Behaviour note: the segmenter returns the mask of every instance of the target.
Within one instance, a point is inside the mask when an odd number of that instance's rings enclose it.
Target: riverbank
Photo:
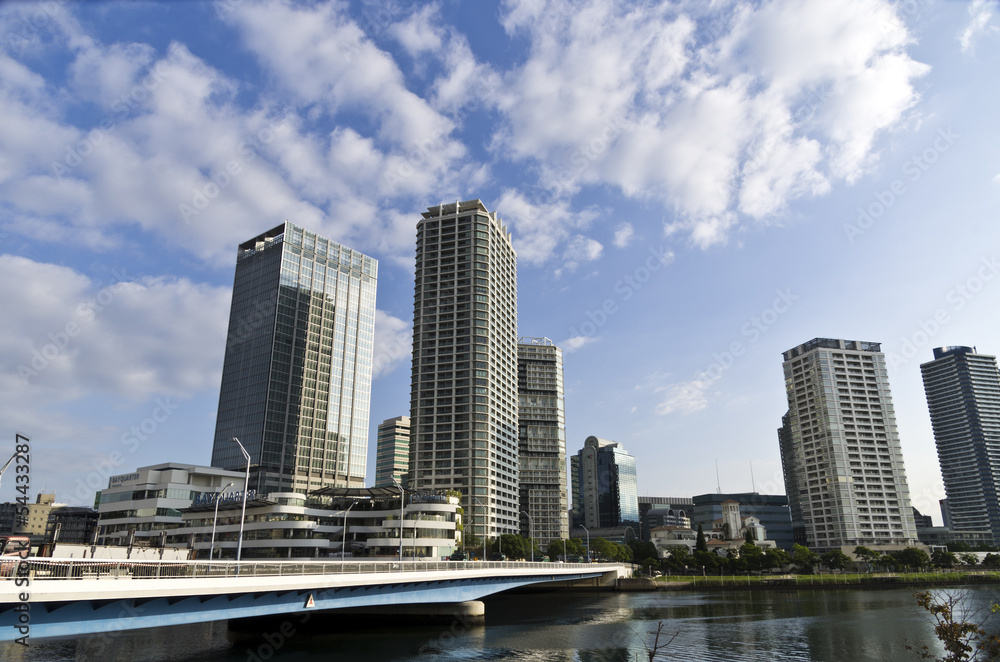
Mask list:
[[[882,573],[804,575],[720,576],[661,577],[654,580],[646,580],[648,588],[641,589],[636,585],[630,586],[624,590],[675,591],[741,590],[783,590],[803,588],[833,588],[837,589],[852,588],[864,589],[897,588],[915,586],[1000,584],[1000,572],[974,571],[968,572]]]

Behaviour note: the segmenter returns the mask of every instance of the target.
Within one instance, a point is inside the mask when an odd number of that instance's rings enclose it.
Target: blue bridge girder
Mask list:
[[[360,562],[272,561],[236,563],[205,562],[94,562],[29,559],[12,568],[6,560],[0,568],[0,641],[12,641],[27,633],[32,639],[83,635],[223,620],[363,607],[467,602],[512,589],[542,583],[587,580],[607,584],[628,571],[620,564],[585,564],[457,562]]]

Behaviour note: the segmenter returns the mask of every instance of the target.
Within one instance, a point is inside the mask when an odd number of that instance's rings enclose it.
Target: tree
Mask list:
[[[785,550],[778,548],[768,548],[764,554],[764,568],[782,568],[791,562],[791,557]]]
[[[868,570],[870,571],[872,567],[880,559],[880,553],[864,546],[857,546],[854,550],[855,557],[865,562],[868,566]]]
[[[678,571],[683,569],[687,566],[693,566],[695,562],[688,548],[682,545],[677,545],[669,548],[669,554],[666,559],[666,564],[671,568]]]
[[[975,660],[994,661],[1000,659],[1000,636],[988,633],[984,628],[985,621],[999,609],[994,603],[989,613],[980,619],[975,610],[970,612],[965,605],[966,595],[961,593],[952,593],[932,594],[929,590],[915,593],[918,605],[930,613],[933,621],[935,634],[944,646],[946,653],[945,657],[935,657],[926,644],[918,646],[907,645],[908,650],[916,650],[922,659],[932,659],[936,662],[961,662]]]
[[[745,532],[744,539],[746,544],[755,545],[752,532],[750,528],[748,527]]]
[[[765,554],[764,550],[757,546],[751,541],[746,541],[740,548],[739,554],[740,558],[745,560],[747,567],[750,571],[758,572],[765,568]]]
[[[803,545],[795,544],[793,548],[792,560],[801,574],[812,574],[814,567],[819,561],[819,556]]]
[[[700,524],[698,525],[697,534],[696,545],[695,547],[696,551],[707,552],[708,550],[707,543],[703,529],[702,525]]]
[[[594,557],[606,560],[613,560],[616,554],[616,550],[613,543],[601,537],[591,540],[591,552]]]
[[[715,569],[718,567],[721,560],[716,554],[706,551],[697,550],[694,554],[693,558],[695,567],[699,568],[704,567],[706,571]]]
[[[546,547],[546,554],[551,561],[556,561],[563,557],[565,548],[567,554],[569,550],[568,545],[564,548],[564,540],[558,540],[552,539]],[[561,559],[565,561],[567,559]]]
[[[969,553],[963,553],[958,557],[964,565],[971,566],[975,566],[979,564],[979,559],[975,554]]]
[[[996,568],[1000,567],[1000,555],[991,553],[987,553],[982,562],[985,567]]]
[[[951,568],[958,564],[958,559],[955,553],[943,550],[936,550],[931,554],[930,561],[934,567],[943,568]]]
[[[847,569],[851,566],[852,562],[851,558],[845,554],[839,549],[835,549],[825,552],[820,558],[821,564],[832,570],[838,570],[842,571]]]
[[[909,547],[892,553],[892,556],[898,566],[909,569],[918,570],[926,567],[930,565],[930,557],[924,550],[913,547]]]

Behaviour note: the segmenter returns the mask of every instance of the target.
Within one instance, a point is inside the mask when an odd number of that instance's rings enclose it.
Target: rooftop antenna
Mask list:
[[[752,485],[752,490],[755,494],[756,492],[755,482],[752,465],[752,460],[750,460],[750,469]]]
[[[721,495],[721,482],[719,476],[719,472],[718,463],[717,459],[715,460],[717,479],[717,493]]]

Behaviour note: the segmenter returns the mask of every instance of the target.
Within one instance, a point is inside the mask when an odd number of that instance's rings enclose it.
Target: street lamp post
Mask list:
[[[399,541],[399,552],[400,568],[402,571],[403,557],[403,528],[404,506],[405,495],[404,490],[394,476],[390,476],[393,482],[399,490],[401,503],[400,504]]]
[[[473,497],[473,500],[482,508],[483,512],[483,525],[482,529],[483,537],[483,561],[486,561],[486,513],[485,506],[482,505],[476,497]]]
[[[245,483],[243,493],[242,508],[239,534],[236,560],[238,564],[241,559],[241,554],[243,538],[243,534],[245,519],[245,514],[249,482],[250,456],[238,438],[232,436],[231,441],[235,442],[239,447],[247,462],[246,468]]]
[[[580,525],[585,530],[586,534],[586,538],[587,562],[590,562],[590,558],[589,535],[589,531],[586,526]]]
[[[352,501],[352,504],[345,510],[344,515],[344,520],[342,542],[342,563],[345,558],[346,543],[347,521],[347,516],[350,510],[357,503]]]
[[[531,547],[531,562],[534,562],[534,548],[533,527],[533,523],[532,519],[530,515],[527,511],[520,511],[528,518],[529,522],[529,536]]]
[[[228,488],[235,484],[231,481],[215,496],[215,512],[213,520],[213,526],[210,546],[209,551],[209,555],[210,561],[213,557],[214,551],[214,545],[216,530],[219,503],[222,496]]]

